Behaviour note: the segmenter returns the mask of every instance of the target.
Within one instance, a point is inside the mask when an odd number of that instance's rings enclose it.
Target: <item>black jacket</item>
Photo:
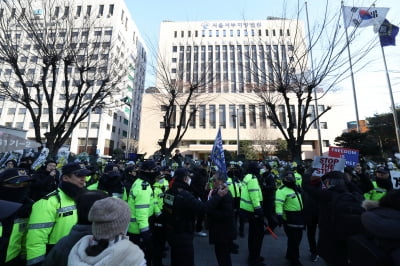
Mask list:
[[[377,207],[379,208],[374,208],[363,213],[361,217],[362,223],[368,234],[372,236],[375,243],[387,253],[393,253],[394,250],[400,251],[400,211],[391,208]],[[400,263],[400,257],[396,258],[398,259]]]
[[[33,174],[32,176],[34,180],[30,188],[31,191],[30,196],[32,200],[37,201],[48,194],[57,189],[57,188],[59,184],[59,172],[55,169],[56,173],[54,177],[49,172],[44,169],[42,169]]]
[[[205,212],[209,209],[215,208],[221,200],[221,196],[217,195],[207,202],[203,202],[194,196],[189,190],[189,186],[181,180],[175,180],[171,188],[167,190],[164,196],[163,214],[167,231],[171,233],[185,233],[194,234],[194,223],[197,213],[201,212]]]
[[[210,244],[219,243],[226,243],[228,246],[236,237],[236,235],[233,205],[233,200],[232,196],[229,192],[226,196],[224,196],[216,206],[212,208],[209,208],[207,213],[209,229],[209,240]],[[211,195],[211,197],[215,197],[218,191],[214,190]]]

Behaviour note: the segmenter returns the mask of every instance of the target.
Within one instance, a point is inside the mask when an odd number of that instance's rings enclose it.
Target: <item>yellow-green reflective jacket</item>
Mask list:
[[[242,182],[241,190],[240,209],[242,209],[249,212],[254,212],[255,209],[261,208],[261,203],[263,199],[262,193],[256,176],[251,174],[247,174],[244,178]]]
[[[240,191],[241,183],[237,182],[234,182],[231,177],[228,177],[226,182],[229,190],[233,198],[240,198]]]
[[[128,201],[131,211],[131,218],[128,230],[129,233],[138,234],[145,231],[149,230],[149,217],[153,215],[154,213],[158,214],[161,212],[155,204],[153,189],[149,183],[138,177],[133,184],[129,193]]]
[[[299,193],[296,194],[294,190],[288,187],[284,186],[282,186],[276,191],[275,196],[275,210],[277,215],[282,215],[285,220],[286,220],[286,211],[290,212],[301,211],[302,211],[302,208],[303,204],[301,194]]]
[[[75,201],[66,194],[60,189],[57,190],[49,194],[44,198],[34,203],[29,220],[28,230],[26,243],[27,255],[27,265],[35,264],[44,260],[46,253],[46,245],[55,245],[60,239],[68,234],[73,226],[77,223],[77,213]]]
[[[28,218],[16,218],[14,220],[10,236],[9,237],[8,246],[7,246],[5,262],[8,262],[17,257],[21,255],[25,250],[26,233],[27,231]],[[1,221],[0,224],[0,237],[5,237],[7,236],[3,236],[3,227]]]
[[[368,192],[364,194],[364,198],[368,200],[371,200],[378,201],[387,193],[387,189],[379,187],[376,182],[377,181],[372,181],[374,188]]]

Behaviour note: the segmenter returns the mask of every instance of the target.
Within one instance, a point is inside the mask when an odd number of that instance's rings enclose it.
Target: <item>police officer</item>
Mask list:
[[[25,245],[25,240],[27,229],[28,220],[33,202],[27,196],[32,179],[27,174],[25,169],[17,168],[9,168],[0,174],[0,199],[3,200],[0,210],[0,265],[23,265],[26,263],[22,255]]]
[[[174,174],[174,181],[171,188],[166,192],[164,197],[163,214],[165,217],[165,225],[167,232],[167,239],[171,248],[171,266],[194,266],[194,250],[193,246],[194,228],[194,223],[197,212],[204,212],[208,209],[215,208],[220,201],[228,192],[227,186],[222,188],[207,202],[203,202],[197,198],[188,190],[191,182],[190,174],[188,170],[184,168],[178,168]]]
[[[378,201],[389,191],[393,189],[393,185],[390,177],[390,173],[388,168],[383,166],[379,166],[376,171],[375,176],[376,176],[375,181],[372,182],[374,188],[368,192],[364,194],[364,198],[368,200],[371,200]]]
[[[262,208],[262,204],[263,198],[260,186],[258,180],[259,170],[258,163],[254,162],[249,163],[247,171],[249,173],[243,178],[241,189],[241,193],[240,210],[243,216],[247,217],[249,223],[248,244],[249,255],[248,258],[249,265],[257,265],[255,266],[266,265],[262,262],[264,258],[260,256],[261,249],[264,236],[264,216]]]
[[[166,241],[166,233],[162,214],[154,217],[154,223],[152,223],[153,227],[152,227],[154,251],[153,254],[153,266],[162,266],[162,259]],[[160,175],[157,176],[153,186],[155,205],[157,205],[159,210],[162,210],[164,194],[167,189],[169,184],[165,177],[165,175],[160,172]]]
[[[284,224],[284,230],[288,238],[287,245],[286,258],[290,261],[292,266],[297,266],[302,265],[299,259],[299,248],[302,237],[302,232],[304,228],[303,205],[301,194],[299,193],[295,178],[294,173],[290,171],[284,172],[282,180],[283,184],[276,192],[275,208],[278,221],[280,225]]]
[[[153,244],[152,243],[152,234],[150,228],[149,218],[154,214],[158,216],[161,212],[155,204],[154,191],[153,193],[152,185],[155,181],[156,176],[159,174],[157,166],[153,160],[147,160],[142,163],[139,169],[137,177],[130,190],[128,198],[128,204],[131,210],[131,219],[128,230],[128,234],[131,241],[139,246],[144,251],[147,265],[151,265]]]
[[[239,217],[240,201],[240,189],[241,185],[240,178],[240,171],[234,166],[236,165],[231,165],[231,166],[228,170],[226,183],[231,194],[233,199],[234,222],[236,229],[237,222]],[[231,253],[236,254],[238,254],[239,250],[239,246],[236,242],[232,242],[231,249]],[[238,229],[242,229],[240,232],[243,236],[243,227]]]
[[[68,234],[77,221],[77,213],[74,198],[84,191],[86,176],[91,173],[83,164],[75,163],[68,163],[62,167],[62,175],[60,184],[57,189],[38,201],[33,205],[31,214],[29,220],[29,224],[26,243],[27,247],[27,265],[39,265],[45,258],[45,256],[56,243],[63,237]]]

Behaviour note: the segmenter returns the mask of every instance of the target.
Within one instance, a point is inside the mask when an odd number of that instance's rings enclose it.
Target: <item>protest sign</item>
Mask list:
[[[400,189],[400,171],[390,171],[391,178],[392,180],[393,188],[396,189]]]
[[[333,171],[339,171],[343,172],[344,171],[345,163],[345,159],[343,158],[339,158],[327,156],[315,156],[312,165],[312,167],[316,169],[313,173],[314,176],[322,176],[327,173]]]
[[[359,161],[359,151],[360,150],[354,149],[339,147],[330,146],[328,156],[333,157],[340,158],[344,158],[346,161],[346,166],[352,166],[354,167]]]

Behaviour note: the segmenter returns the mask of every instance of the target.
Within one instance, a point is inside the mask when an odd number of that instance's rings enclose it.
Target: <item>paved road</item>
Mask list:
[[[290,263],[285,259],[286,245],[287,239],[282,227],[275,230],[278,237],[277,241],[269,235],[265,235],[261,254],[265,259],[265,263],[269,266],[290,266]],[[195,253],[195,266],[218,266],[216,260],[214,252],[214,247],[208,243],[208,237],[198,237],[196,236],[194,241]],[[239,237],[236,241],[240,247],[239,254],[232,254],[233,266],[247,266],[247,235],[243,238]],[[316,262],[311,262],[309,259],[308,245],[305,232],[304,230],[300,253],[300,259],[304,266],[323,266],[326,264],[320,259]],[[169,256],[163,260],[164,266],[170,266],[170,261]]]

